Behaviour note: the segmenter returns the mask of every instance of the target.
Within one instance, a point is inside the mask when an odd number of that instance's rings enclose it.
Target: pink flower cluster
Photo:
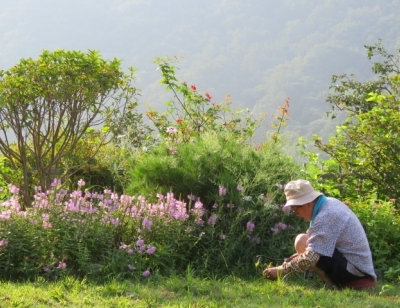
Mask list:
[[[2,239],[1,241],[0,239],[0,247],[4,247],[8,246],[8,241],[6,239]]]
[[[61,261],[57,264],[59,265],[55,268],[60,269],[66,269],[67,265],[65,262],[61,262]]]
[[[223,196],[227,194],[227,189],[224,187],[220,185],[219,186],[219,196]]]
[[[254,228],[255,228],[255,224],[253,222],[249,221],[248,223],[247,221],[246,228],[249,232],[253,232]]]
[[[275,236],[280,230],[284,230],[287,229],[288,226],[285,224],[281,222],[279,222],[275,224],[274,227],[271,228],[271,230]]]
[[[62,216],[72,220],[67,214],[72,213],[84,213],[84,218],[89,214],[98,216],[101,222],[109,227],[118,226],[126,221],[117,217],[116,213],[117,209],[124,214],[126,219],[132,218],[141,223],[138,231],[140,235],[136,241],[129,244],[120,243],[119,249],[124,250],[129,255],[136,258],[140,253],[143,258],[148,259],[150,255],[154,255],[157,249],[151,242],[146,245],[144,237],[153,232],[153,224],[160,220],[165,224],[173,222],[180,224],[191,216],[198,226],[208,225],[214,228],[221,217],[212,212],[208,214],[199,198],[191,194],[187,196],[190,204],[175,199],[173,193],[157,194],[157,203],[149,203],[144,196],[135,197],[124,195],[120,196],[108,189],[104,189],[103,193],[99,193],[77,190],[69,193],[61,187],[61,181],[55,179],[51,185],[51,190],[44,191],[39,187],[35,188],[36,193],[33,202],[31,212],[39,211],[44,229],[51,229],[57,221],[52,214],[42,212],[55,206],[61,209]],[[0,219],[9,219],[13,213],[27,213],[19,211],[18,195],[19,189],[13,185],[8,187],[13,195],[6,203],[11,209],[0,213]],[[253,216],[245,225],[249,242],[258,245],[261,241],[260,237],[253,233],[256,227]],[[283,222],[279,222],[271,228],[273,235],[289,227]],[[225,205],[231,213],[233,208],[239,212],[246,212],[245,206],[229,204]],[[219,196],[225,196],[228,189],[219,184],[218,189]],[[66,269],[66,263],[59,261],[56,269]],[[227,236],[219,231],[216,235],[221,240],[225,240]],[[0,247],[7,247],[8,241],[3,238],[0,242]],[[149,268],[141,274],[147,278],[151,273]],[[240,193],[245,190],[239,183],[236,188]],[[131,270],[137,269],[133,264],[124,264]],[[197,228],[189,225],[186,232],[191,232]],[[78,181],[79,188],[86,185],[82,179]],[[37,215],[31,222],[40,224],[40,219],[36,219]],[[170,127],[169,133],[174,134],[178,131]],[[211,209],[219,208],[216,203]],[[77,218],[73,221],[81,223]],[[222,205],[219,209],[226,210]],[[208,234],[204,232],[200,234]]]

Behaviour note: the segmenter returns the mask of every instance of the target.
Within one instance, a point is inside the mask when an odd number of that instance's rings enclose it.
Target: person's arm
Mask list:
[[[299,255],[288,262],[284,262],[280,267],[281,272],[284,276],[285,275],[291,274],[297,272],[303,272],[312,267],[316,265],[321,256],[317,253],[309,250],[307,250],[303,253],[299,254]]]
[[[276,267],[266,268],[263,272],[264,277],[268,279],[275,280],[280,276],[284,276],[289,275],[296,272],[303,272],[316,264],[320,258],[319,254],[312,251],[308,251],[297,255],[293,255],[289,260],[284,262],[281,266]]]

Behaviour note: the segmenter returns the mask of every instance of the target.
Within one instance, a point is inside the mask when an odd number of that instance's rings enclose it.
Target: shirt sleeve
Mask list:
[[[308,250],[305,252],[300,254],[289,262],[284,262],[281,267],[283,276],[284,275],[288,275],[292,274],[296,272],[303,272],[305,271],[316,264],[320,258],[320,256],[318,253]]]

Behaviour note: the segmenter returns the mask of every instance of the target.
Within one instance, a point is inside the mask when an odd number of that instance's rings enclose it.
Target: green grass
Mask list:
[[[326,290],[315,280],[308,281],[295,277],[283,282],[274,282],[258,279],[247,281],[236,278],[214,279],[199,279],[186,274],[186,277],[154,277],[135,282],[123,281],[125,282],[112,281],[102,284],[98,284],[84,280],[79,280],[69,277],[57,282],[47,282],[42,279],[29,283],[0,282],[0,307],[145,307],[267,307],[375,307],[398,307],[400,303],[400,285],[379,285],[375,290],[365,291],[345,291]]]

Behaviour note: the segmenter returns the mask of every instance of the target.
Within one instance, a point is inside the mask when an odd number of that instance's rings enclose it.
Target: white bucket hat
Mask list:
[[[285,185],[284,192],[286,197],[287,203],[286,201],[285,207],[294,206],[300,206],[315,200],[318,196],[322,195],[322,193],[315,191],[310,182],[305,180],[299,179],[300,180],[291,181]]]

